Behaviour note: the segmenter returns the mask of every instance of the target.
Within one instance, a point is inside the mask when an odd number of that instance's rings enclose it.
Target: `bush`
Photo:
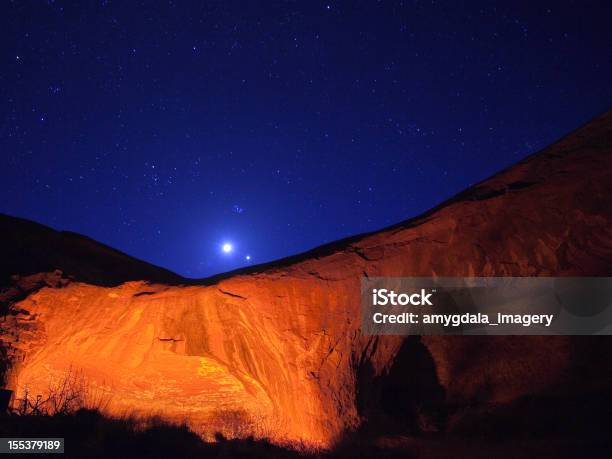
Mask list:
[[[95,388],[89,384],[81,371],[74,370],[71,365],[59,378],[51,378],[46,393],[32,395],[26,383],[21,397],[16,400],[16,407],[13,412],[19,415],[45,415],[49,416],[62,415],[69,415],[83,408],[100,410],[106,407],[110,401],[110,393],[100,388]]]

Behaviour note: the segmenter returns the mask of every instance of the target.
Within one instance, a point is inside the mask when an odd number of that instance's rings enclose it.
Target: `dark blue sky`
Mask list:
[[[58,228],[83,233],[135,256],[192,277],[201,277],[244,265],[247,253],[254,264],[297,253],[342,237],[387,226],[417,214],[551,142],[612,105],[612,38],[609,2],[508,2],[495,6],[490,2],[208,2],[41,2],[14,1],[0,5],[0,212],[28,218]],[[234,243],[234,253],[224,256],[220,246],[225,240]]]

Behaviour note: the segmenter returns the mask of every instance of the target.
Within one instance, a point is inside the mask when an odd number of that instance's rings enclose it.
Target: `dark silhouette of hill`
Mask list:
[[[144,262],[80,234],[66,231],[58,231],[43,225],[28,220],[0,214],[0,254],[0,287],[8,285],[12,275],[26,276],[37,273],[61,270],[64,276],[95,285],[112,286],[133,280],[148,280],[154,282],[174,284],[182,281],[181,276],[163,268]]]

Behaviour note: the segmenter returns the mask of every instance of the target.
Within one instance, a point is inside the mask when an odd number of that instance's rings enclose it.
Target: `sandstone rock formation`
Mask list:
[[[612,348],[610,339],[585,337],[362,337],[359,328],[359,288],[361,276],[612,276],[612,112],[603,115],[556,144],[456,196],[426,214],[378,232],[333,243],[295,257],[202,281],[191,281],[112,253],[102,253],[91,240],[86,245],[99,256],[93,258],[68,240],[47,249],[46,229],[26,228],[12,239],[20,240],[35,231],[40,245],[33,253],[48,249],[48,262],[30,267],[20,248],[3,261],[3,273],[20,275],[63,270],[54,277],[14,279],[12,290],[5,289],[5,300],[10,306],[0,325],[7,386],[20,396],[26,386],[31,394],[45,393],[51,380],[59,379],[71,368],[82,374],[93,393],[111,394],[101,408],[112,414],[135,413],[188,421],[197,431],[226,430],[228,415],[240,412],[253,430],[280,442],[297,440],[326,446],[365,423],[384,425],[384,418],[422,430],[459,429],[489,409],[512,406],[527,397],[568,397],[600,391],[612,382],[612,372],[602,352]],[[22,223],[4,216],[2,223],[3,232]],[[71,263],[59,263],[70,252]]]

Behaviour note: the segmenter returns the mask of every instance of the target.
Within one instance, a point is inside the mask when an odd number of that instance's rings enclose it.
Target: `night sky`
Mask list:
[[[612,35],[610,2],[508,2],[504,5],[451,2],[267,2],[3,1],[0,5],[0,212],[79,232],[133,255],[193,278],[294,254],[352,234],[375,230],[419,214],[461,190],[541,148],[612,106]],[[223,253],[223,243],[232,243],[231,253]]]

